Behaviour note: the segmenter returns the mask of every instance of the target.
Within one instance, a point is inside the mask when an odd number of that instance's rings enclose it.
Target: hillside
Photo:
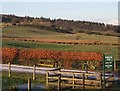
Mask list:
[[[96,28],[94,27],[95,29],[91,30],[93,28],[92,26],[90,30],[90,27],[86,27],[86,29],[82,30],[80,27],[82,23],[77,21],[61,20],[52,20],[44,18],[31,18],[29,17],[28,21],[23,19],[26,19],[26,17],[20,17],[12,15],[5,15],[1,16],[4,17],[3,20],[2,24],[6,24],[5,25],[2,29],[2,47],[8,47],[17,48],[24,49],[22,48],[33,49],[31,48],[40,49],[54,50],[65,51],[73,51],[92,52],[109,53],[113,54],[115,59],[118,59],[118,37],[120,33],[119,33],[113,29],[117,29],[117,26],[114,26],[110,25],[105,26],[103,23],[102,27],[104,25],[104,29],[106,26],[107,28],[111,30],[108,30],[100,29],[101,25],[99,25],[99,28],[97,24]],[[86,25],[89,24],[93,25],[98,23],[87,22],[85,25],[84,23],[82,28],[85,28]],[[15,22],[14,23],[15,19],[12,17],[17,17],[17,21]],[[69,27],[73,28],[73,30],[68,29],[68,27],[71,28]],[[38,20],[41,20],[38,22],[34,22]],[[109,35],[115,35],[113,36],[107,36]],[[62,22],[62,23],[59,22],[63,21]],[[78,29],[78,30],[75,29],[79,28]],[[111,26],[111,29],[110,28],[110,26]],[[78,23],[78,27],[77,25]]]
[[[58,34],[57,32],[49,31],[51,30],[40,29],[32,27],[22,26],[11,26],[9,27],[3,28],[2,37],[10,38],[14,37],[12,38],[24,38],[22,37],[26,38],[24,37],[29,38],[33,38],[31,37],[37,38],[42,37],[44,35],[49,35],[50,36]]]
[[[74,43],[78,42],[77,43],[83,42],[82,43],[84,42],[89,43],[93,41],[100,42],[102,42],[112,44],[118,44],[118,37],[108,36],[98,35],[94,35],[82,33],[72,34],[59,33],[54,31],[48,30],[37,28],[25,26],[12,26],[4,28],[2,30],[2,37],[5,38],[15,38],[20,39],[21,37],[21,40],[30,40],[43,41],[56,42],[54,41],[62,42],[60,41],[65,42],[76,42]]]
[[[49,30],[61,33],[67,33],[72,34],[81,33],[92,34],[103,35],[107,35],[120,36],[120,31],[119,26],[107,25],[106,25],[103,23],[96,22],[86,21],[78,21],[70,20],[56,19],[44,18],[45,17],[36,18],[27,16],[23,17],[12,15],[1,15],[2,19],[3,26],[19,25],[20,26],[29,26],[37,28]]]
[[[76,34],[70,34],[54,32],[50,30],[48,30],[37,28],[25,26],[11,26],[2,29],[2,47],[8,47],[17,48],[24,49],[22,48],[42,49],[52,50],[67,51],[74,51],[91,52],[110,53],[108,52],[112,53],[115,57],[116,60],[118,57],[118,37],[112,36],[95,35],[82,33]]]

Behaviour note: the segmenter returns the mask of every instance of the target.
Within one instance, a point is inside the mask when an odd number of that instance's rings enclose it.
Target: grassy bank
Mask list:
[[[8,72],[7,71],[3,71],[2,74],[2,89],[6,91],[9,89],[10,89],[18,85],[24,84],[28,82],[28,78],[32,78],[32,72],[31,74],[29,73],[21,73],[13,72],[11,73],[11,77],[8,77]],[[32,84],[45,84],[45,76],[40,74],[39,76],[38,74],[36,75],[36,79],[34,82],[32,79]]]

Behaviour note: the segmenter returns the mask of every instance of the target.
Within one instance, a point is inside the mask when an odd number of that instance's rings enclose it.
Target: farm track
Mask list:
[[[1,39],[10,40],[8,39],[13,40],[26,41],[40,42],[45,43],[50,43],[63,44],[77,44],[75,45],[79,44],[90,45],[108,45],[106,46],[111,45],[115,46],[119,44],[117,43],[109,43],[101,41],[97,41],[85,40],[64,40],[52,39],[48,39],[34,38],[3,38]]]

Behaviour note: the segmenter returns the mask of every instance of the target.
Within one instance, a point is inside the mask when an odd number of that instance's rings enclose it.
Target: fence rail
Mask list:
[[[68,72],[59,70],[57,71],[47,71],[46,74],[46,86],[50,87],[48,86],[51,85],[57,85],[58,89],[60,89],[60,87],[69,86],[73,88],[73,89],[77,88],[81,88],[83,89],[87,88],[102,89],[103,85],[103,83],[102,72],[96,73],[98,74],[94,73],[90,73],[74,72]],[[112,84],[114,80],[114,76],[112,75],[105,79],[106,81],[106,87],[110,87]],[[51,73],[55,73],[53,74],[51,76]]]
[[[33,80],[35,80],[36,76],[35,76],[38,71],[45,71],[46,75],[46,87],[49,88],[49,85],[57,85],[58,89],[60,89],[62,87],[69,86],[73,88],[73,89],[77,88],[81,88],[83,89],[88,88],[101,89],[103,86],[103,76],[102,74],[104,73],[100,72],[91,72],[87,71],[89,72],[80,71],[82,72],[76,71],[70,70],[72,71],[65,70],[58,68],[40,68],[35,66],[35,65],[32,67],[28,66],[24,66],[12,65],[10,63],[6,64],[3,64],[1,65],[5,67],[6,70],[6,67],[8,71],[8,75],[10,78],[11,74],[13,68],[31,69],[31,71],[33,74]],[[105,83],[106,87],[110,87],[113,83],[114,79],[114,75],[109,75],[109,77],[107,78],[105,78]]]

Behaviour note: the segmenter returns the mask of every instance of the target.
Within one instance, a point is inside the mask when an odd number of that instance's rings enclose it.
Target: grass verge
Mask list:
[[[7,71],[3,71],[2,74],[2,89],[6,91],[12,88],[13,88],[18,85],[24,84],[28,82],[28,78],[32,78],[32,72],[31,74],[29,73],[21,73],[13,72],[11,73],[11,77],[8,77],[8,72]],[[37,84],[35,85],[40,84],[45,84],[45,76],[40,74],[36,74],[36,79],[33,81],[32,79],[32,84]]]

